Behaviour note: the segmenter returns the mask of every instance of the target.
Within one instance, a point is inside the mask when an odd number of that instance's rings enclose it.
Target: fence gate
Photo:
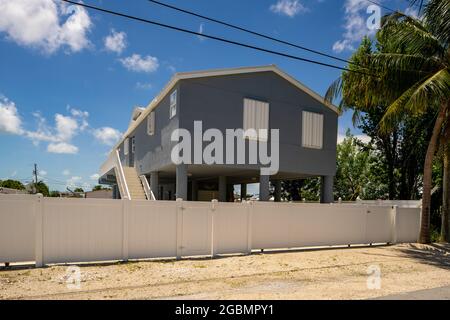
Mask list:
[[[182,223],[181,256],[206,255],[211,255],[211,250],[212,216],[211,203],[207,203],[183,202],[182,213]]]

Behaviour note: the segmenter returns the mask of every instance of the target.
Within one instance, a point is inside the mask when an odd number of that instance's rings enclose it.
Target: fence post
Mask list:
[[[183,226],[183,199],[181,198],[177,198],[176,201],[176,253],[176,259],[179,260],[181,259],[182,251],[182,246]]]
[[[213,199],[212,201],[211,199],[211,254],[212,258],[216,257],[217,255],[217,240],[215,236],[216,231],[215,229],[216,223],[215,218],[215,214],[216,206],[218,205],[218,201],[217,199]]]
[[[123,234],[122,243],[122,260],[124,261],[128,261],[129,257],[129,216],[131,209],[131,200],[129,199],[123,199],[122,214],[123,212],[122,229]]]
[[[397,205],[393,205],[391,211],[391,242],[392,244],[396,244],[397,242],[397,210],[398,206]]]
[[[37,194],[35,210],[35,267],[41,267],[44,265],[43,256],[44,256],[43,251],[44,250],[43,245],[43,194]]]
[[[251,254],[252,252],[252,222],[253,208],[253,204],[251,201],[247,201],[245,204],[247,213],[247,254]]]

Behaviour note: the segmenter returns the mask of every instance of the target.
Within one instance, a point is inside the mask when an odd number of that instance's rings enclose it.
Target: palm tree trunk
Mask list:
[[[441,133],[441,128],[445,118],[446,110],[446,104],[443,104],[440,109],[436,120],[434,126],[431,139],[430,139],[426,154],[424,165],[423,182],[422,205],[422,211],[420,232],[419,241],[421,243],[430,243],[430,217],[431,195],[432,171],[433,158],[437,148],[437,144],[439,137]]]
[[[444,146],[443,144],[444,155],[443,168],[444,166],[443,179],[443,198],[442,215],[441,238],[443,241],[450,242],[450,123],[447,123],[447,125],[444,137]]]

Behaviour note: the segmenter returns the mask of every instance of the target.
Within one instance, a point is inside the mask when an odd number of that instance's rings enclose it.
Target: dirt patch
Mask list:
[[[175,261],[148,261],[80,266],[79,273],[80,284],[76,287],[66,285],[73,277],[73,266],[57,266],[43,268],[0,270],[0,299],[7,299],[260,299],[363,299],[450,285],[450,251],[448,246],[427,246],[414,244],[390,246],[320,250],[308,250],[261,254],[257,253],[247,256],[236,256],[213,259],[198,259]],[[374,268],[380,271],[380,289],[368,289],[368,272]]]

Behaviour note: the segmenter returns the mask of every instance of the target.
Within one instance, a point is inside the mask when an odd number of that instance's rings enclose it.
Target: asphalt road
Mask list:
[[[446,286],[442,287],[435,288],[409,292],[398,294],[391,295],[375,298],[378,300],[450,300],[450,286]]]

